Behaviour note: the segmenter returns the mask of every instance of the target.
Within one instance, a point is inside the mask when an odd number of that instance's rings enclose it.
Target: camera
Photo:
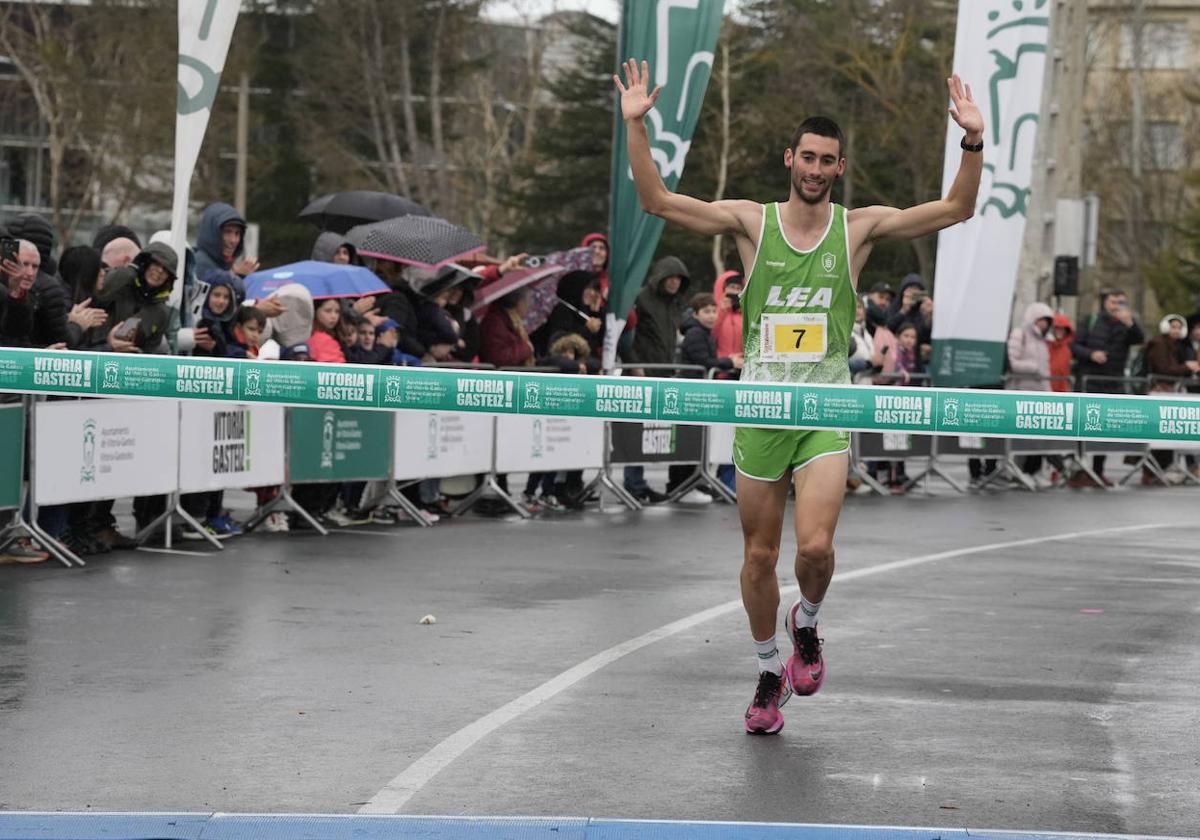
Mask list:
[[[7,260],[15,263],[18,262],[19,252],[19,244],[17,239],[7,236],[2,236],[0,239],[0,259]]]
[[[544,257],[538,256],[530,256],[523,259],[522,263],[524,267],[533,268],[537,268],[542,266],[544,262]]]

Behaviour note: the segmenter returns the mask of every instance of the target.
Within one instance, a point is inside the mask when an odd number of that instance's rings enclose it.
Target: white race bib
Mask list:
[[[760,360],[767,362],[819,362],[825,359],[828,347],[827,314],[763,314],[760,324]]]

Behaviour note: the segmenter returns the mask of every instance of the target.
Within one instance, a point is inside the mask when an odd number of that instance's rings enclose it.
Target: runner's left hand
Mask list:
[[[968,143],[975,143],[981,141],[984,128],[983,117],[972,95],[970,86],[964,84],[956,73],[946,80],[952,105],[949,111],[951,117],[966,133]]]

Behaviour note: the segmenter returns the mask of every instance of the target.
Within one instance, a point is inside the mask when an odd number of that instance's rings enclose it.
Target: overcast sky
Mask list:
[[[490,0],[485,11],[487,15],[496,19],[509,20],[519,20],[523,18],[536,19],[543,15],[556,10],[586,10],[615,23],[620,16],[621,0]],[[736,9],[740,0],[726,0],[725,5],[726,10]]]

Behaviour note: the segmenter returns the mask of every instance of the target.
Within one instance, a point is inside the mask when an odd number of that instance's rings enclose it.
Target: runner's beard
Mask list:
[[[832,186],[832,181],[824,181],[823,189],[816,195],[812,196],[806,193],[803,188],[804,179],[796,176],[793,172],[792,181],[793,188],[799,198],[806,203],[812,205],[816,205],[822,203],[828,195]]]

